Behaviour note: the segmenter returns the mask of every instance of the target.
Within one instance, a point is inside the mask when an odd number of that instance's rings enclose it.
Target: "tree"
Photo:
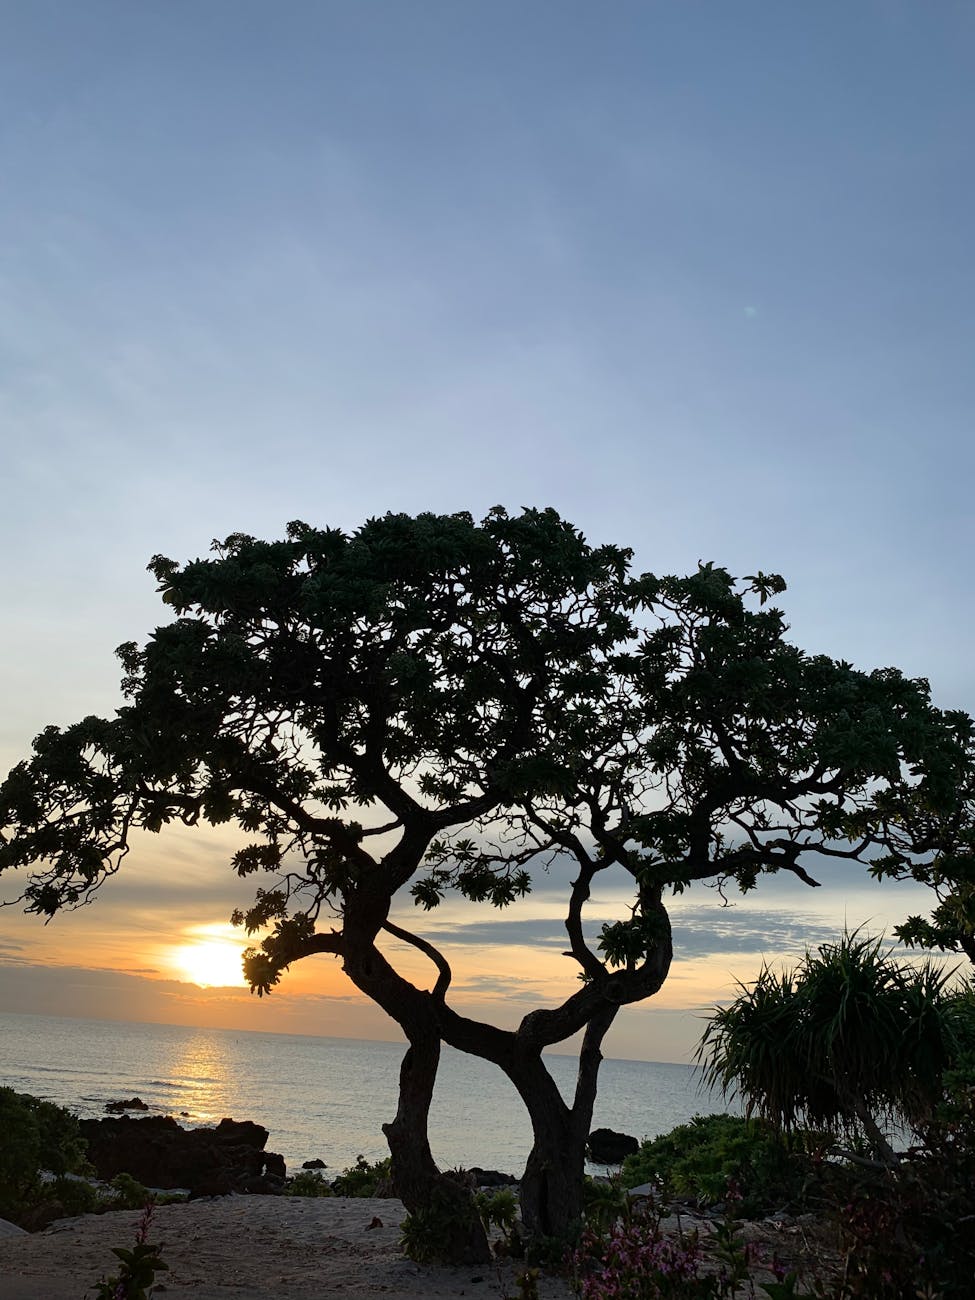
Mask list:
[[[975,793],[970,788],[958,790],[954,814],[945,818],[942,810],[933,814],[921,799],[899,799],[898,809],[889,827],[890,850],[871,865],[871,873],[877,878],[912,879],[931,888],[937,900],[930,916],[912,915],[893,931],[908,946],[963,954],[975,966]]]
[[[522,1213],[528,1233],[566,1236],[581,1216],[584,1157],[605,1035],[622,1006],[651,997],[666,980],[673,953],[666,897],[698,881],[750,890],[763,874],[786,870],[815,886],[802,859],[815,854],[865,863],[890,850],[897,801],[923,799],[934,815],[951,816],[972,733],[969,718],[933,709],[926,685],[888,669],[866,674],[787,644],[782,614],[765,603],[784,583],[762,572],[739,582],[709,563],[685,579],[631,575],[629,550],[591,546],[551,509],[512,516],[497,507],[478,526],[468,514],[377,517],[352,535],[292,523],[285,540],[268,544],[240,534],[214,544],[215,557],[183,565],[158,556],[149,565],[177,621],[158,629],[145,647],[121,646],[127,704],[115,716],[43,732],[0,789],[0,868],[28,871],[21,900],[44,917],[86,901],[118,867],[135,829],[158,831],[168,822],[235,822],[254,839],[232,859],[239,876],[267,873],[272,879],[235,918],[252,933],[270,930],[244,962],[253,989],[269,993],[291,962],[323,952],[338,957],[352,982],[399,1023],[407,1039],[397,1114],[386,1128],[397,1191],[412,1212],[439,1205],[452,1227],[437,1243],[446,1257],[481,1257],[487,1247],[460,1188],[439,1174],[429,1148],[426,1123],[442,1041],[496,1063],[512,1080],[530,1115],[535,1139],[522,1182]],[[463,1016],[449,1000],[452,969],[429,939],[402,924],[402,899],[433,909],[450,891],[506,908],[530,890],[532,868],[555,859],[572,867],[565,912],[568,962],[581,981],[559,1006],[529,1012],[512,1031]],[[629,886],[632,901],[592,942],[583,921],[593,882],[604,873]],[[543,1062],[542,1051],[582,1031],[575,1096],[566,1104]],[[429,989],[405,979],[381,946],[388,935],[412,945],[433,964]]]
[[[917,969],[906,969],[883,950],[883,941],[854,933],[807,953],[796,970],[778,975],[765,964],[756,980],[729,1005],[715,1009],[696,1052],[709,1084],[743,1097],[749,1110],[787,1130],[799,1122],[834,1133],[863,1134],[880,1161],[896,1165],[898,1159],[879,1122],[885,1119],[919,1125],[929,1120],[944,1095],[944,1078],[959,1053],[953,1000],[944,990],[951,973],[927,963]]]

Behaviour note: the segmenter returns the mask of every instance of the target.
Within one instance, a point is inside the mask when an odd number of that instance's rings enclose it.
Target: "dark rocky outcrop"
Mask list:
[[[128,1100],[110,1101],[106,1103],[105,1108],[106,1112],[113,1113],[122,1113],[129,1110],[148,1111],[150,1106],[138,1097],[134,1097]]]
[[[150,1188],[187,1188],[199,1195],[226,1194],[233,1191],[268,1193],[282,1190],[287,1171],[282,1156],[264,1151],[269,1131],[250,1121],[222,1120],[216,1128],[183,1129],[172,1117],[132,1118],[126,1117],[79,1121],[82,1133],[88,1144],[88,1157],[100,1179],[110,1180],[123,1171]]]
[[[636,1138],[607,1128],[602,1128],[591,1131],[587,1144],[587,1153],[590,1160],[598,1164],[614,1165],[621,1164],[625,1157],[638,1151],[639,1144]]]
[[[475,1188],[497,1188],[517,1185],[518,1179],[508,1174],[495,1170],[489,1170],[474,1166],[467,1171],[471,1175]]]
[[[319,1158],[313,1158],[302,1163],[302,1169],[324,1169],[328,1167],[325,1162]]]

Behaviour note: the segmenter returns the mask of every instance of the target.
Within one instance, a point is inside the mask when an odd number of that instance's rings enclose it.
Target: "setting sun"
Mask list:
[[[242,945],[222,938],[207,936],[184,944],[174,949],[171,958],[173,966],[179,971],[183,978],[203,987],[240,987],[244,985],[241,963]]]

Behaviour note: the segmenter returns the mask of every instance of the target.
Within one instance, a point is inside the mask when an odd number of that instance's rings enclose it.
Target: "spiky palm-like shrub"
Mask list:
[[[729,1006],[716,1008],[696,1051],[708,1083],[741,1096],[749,1110],[788,1130],[800,1122],[810,1127],[864,1137],[877,1157],[890,1164],[896,1157],[881,1127],[882,1121],[905,1120],[914,1126],[928,1119],[943,1096],[943,1076],[957,1055],[958,1041],[945,983],[950,974],[930,964],[906,970],[884,950],[882,938],[871,939],[854,932],[805,955],[795,972],[776,973],[766,966]]]

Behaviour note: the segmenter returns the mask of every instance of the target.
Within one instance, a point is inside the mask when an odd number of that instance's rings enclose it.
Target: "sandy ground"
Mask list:
[[[384,1296],[388,1300],[418,1300],[423,1297],[518,1297],[511,1266],[460,1269],[417,1266],[404,1258],[398,1248],[399,1228],[405,1211],[398,1200],[239,1196],[157,1207],[149,1240],[160,1244],[170,1272],[158,1274],[160,1300],[313,1300],[326,1297]],[[0,1297],[4,1300],[83,1300],[98,1280],[114,1273],[117,1263],[111,1247],[132,1245],[139,1212],[123,1211],[59,1220],[42,1233],[0,1238]],[[541,1300],[570,1300],[571,1288],[559,1279],[541,1279],[539,1290]]]

